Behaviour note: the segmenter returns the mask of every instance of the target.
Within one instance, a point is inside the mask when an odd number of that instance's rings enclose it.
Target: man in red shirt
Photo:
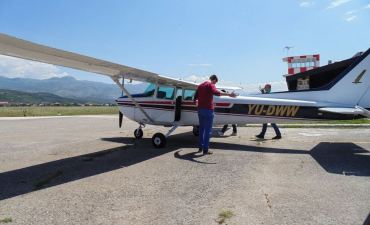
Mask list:
[[[203,154],[213,154],[209,149],[209,143],[210,135],[212,127],[214,115],[214,108],[213,97],[214,95],[219,96],[225,96],[236,97],[236,93],[222,93],[216,89],[215,85],[218,81],[217,75],[211,75],[208,81],[203,82],[198,86],[196,94],[195,99],[198,99],[198,107],[199,129],[199,152],[203,151]]]

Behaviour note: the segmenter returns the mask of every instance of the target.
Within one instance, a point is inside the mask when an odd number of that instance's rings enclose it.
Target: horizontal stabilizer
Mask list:
[[[319,110],[324,112],[328,112],[341,114],[352,115],[361,115],[370,118],[370,111],[358,106],[357,106],[353,108],[333,108],[329,107],[325,108],[320,108]]]

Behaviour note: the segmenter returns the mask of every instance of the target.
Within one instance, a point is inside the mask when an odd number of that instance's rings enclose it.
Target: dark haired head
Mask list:
[[[211,75],[209,79],[212,81],[214,81],[218,82],[218,79],[216,75]]]

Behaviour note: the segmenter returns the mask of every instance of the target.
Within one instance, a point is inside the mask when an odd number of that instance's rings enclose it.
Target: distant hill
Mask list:
[[[76,79],[70,76],[63,77],[59,78],[53,78],[42,80],[33,79],[25,78],[9,78],[0,76],[0,89],[14,90],[18,91],[34,93],[50,93],[61,97],[73,99],[80,100],[84,102],[105,103],[114,103],[116,98],[121,95],[121,91],[116,84],[109,84],[98,82],[76,80]],[[130,84],[126,85],[126,88],[131,92],[140,91],[144,89],[147,84],[142,83],[134,85]]]
[[[11,103],[24,103],[35,104],[46,103],[44,104],[57,103],[65,104],[68,103],[86,103],[84,101],[68,98],[64,98],[53,94],[47,93],[30,93],[18,91],[0,89],[0,101],[3,101]]]

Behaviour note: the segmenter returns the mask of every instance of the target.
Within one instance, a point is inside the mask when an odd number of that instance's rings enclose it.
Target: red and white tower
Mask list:
[[[304,72],[311,69],[318,68],[320,65],[320,57],[319,53],[314,55],[310,55],[294,56],[283,58],[283,61],[288,63],[288,74],[286,75],[292,75],[298,73]]]

